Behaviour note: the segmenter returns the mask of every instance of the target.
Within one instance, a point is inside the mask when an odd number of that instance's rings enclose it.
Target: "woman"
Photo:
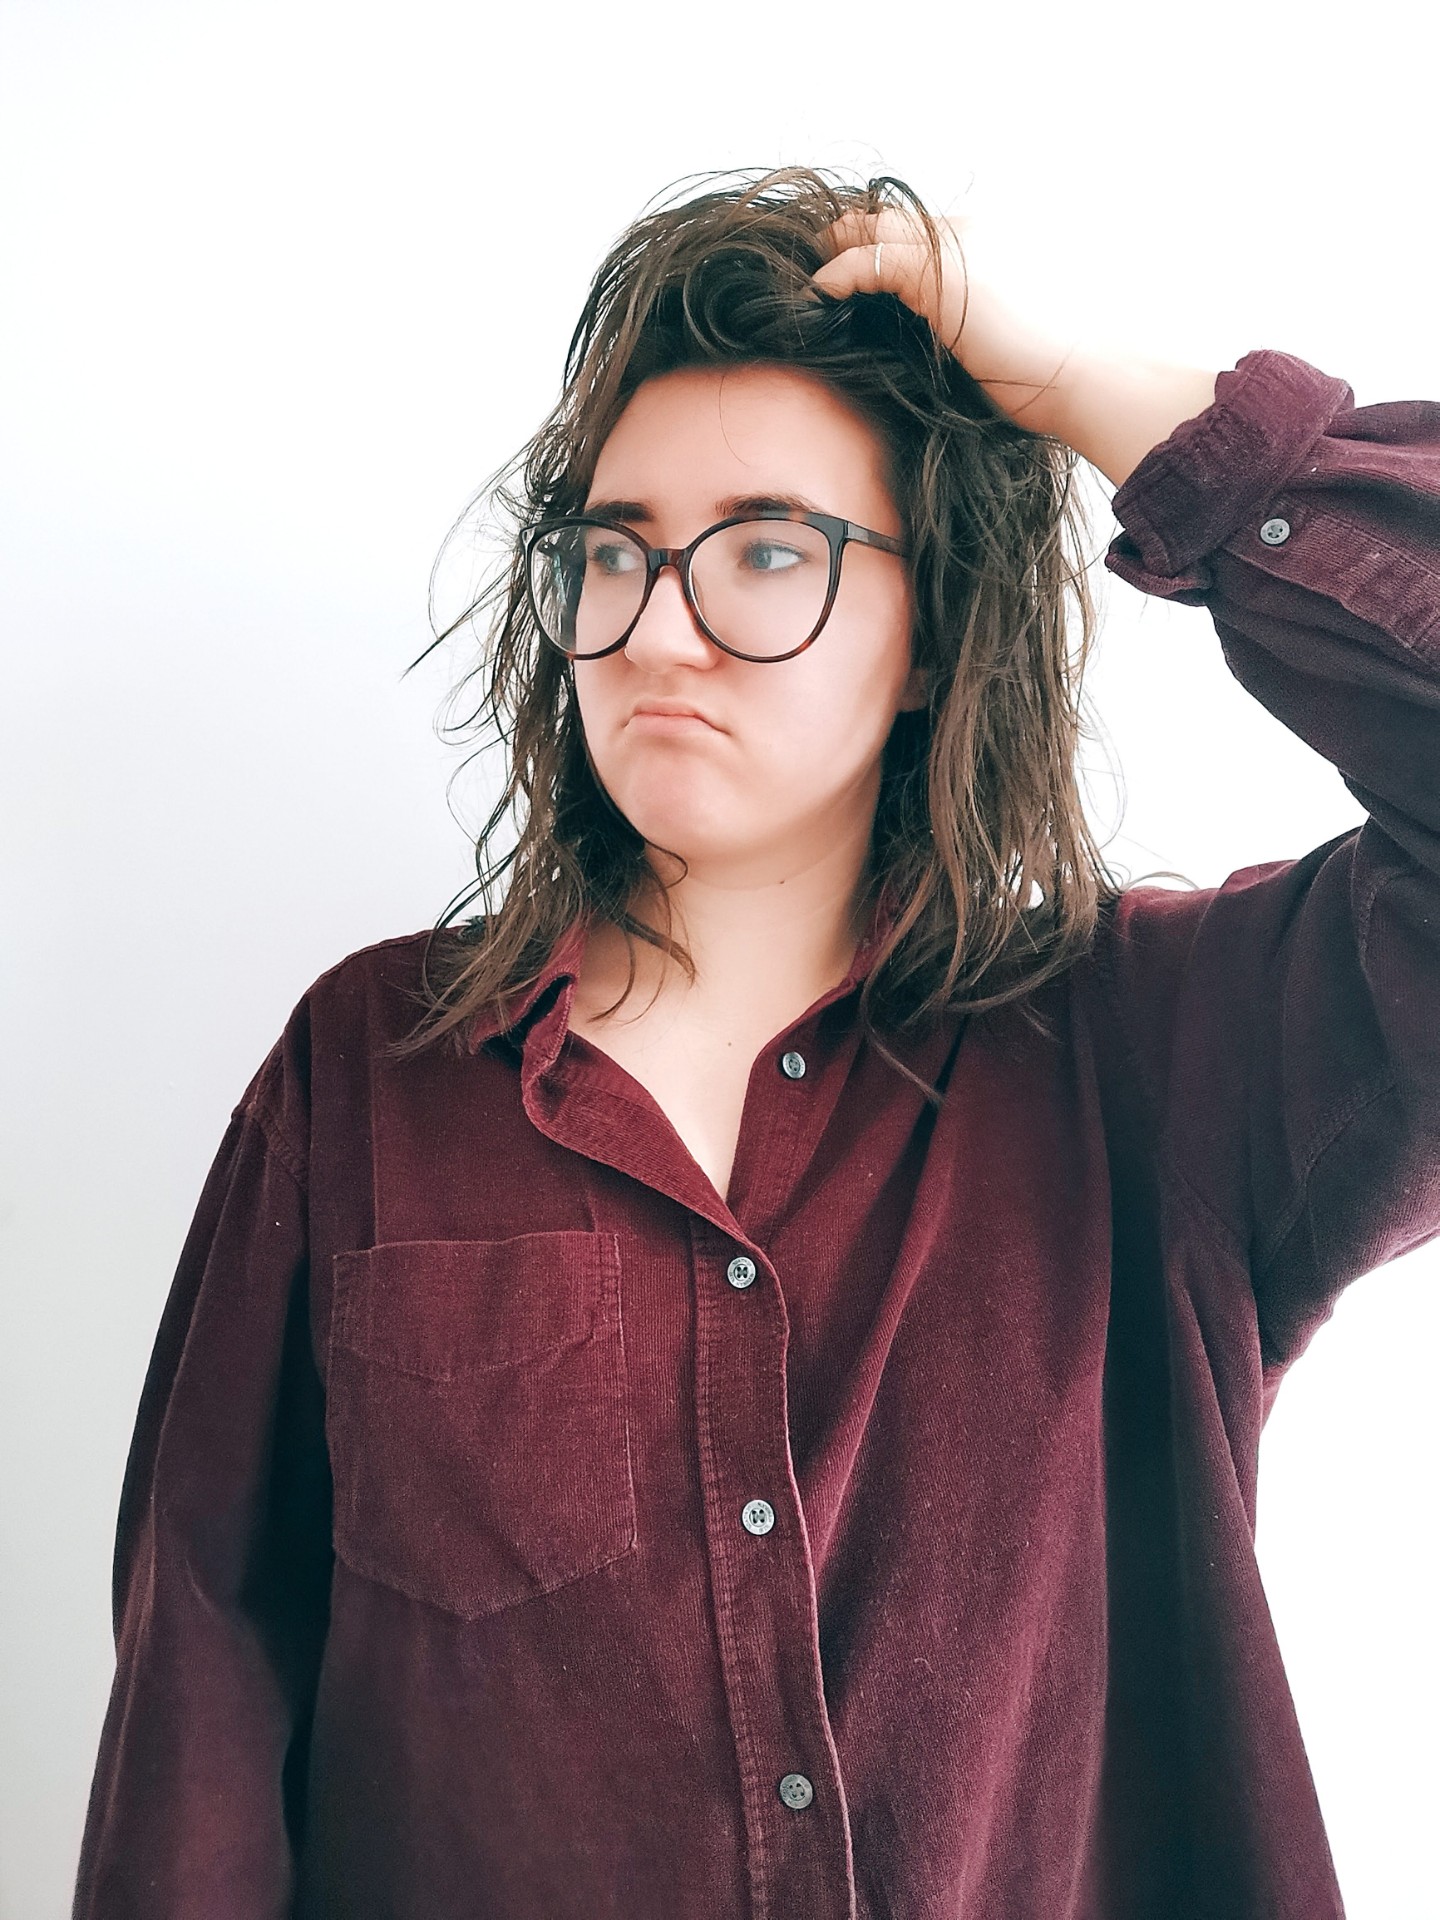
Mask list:
[[[980,229],[935,221],[900,181],[855,190],[793,168],[649,213],[603,262],[572,344],[561,402],[527,448],[482,711],[509,743],[509,784],[476,849],[484,916],[353,954],[311,987],[237,1108],[183,1252],[141,1404],[119,1517],[116,1674],[80,1864],[77,1916],[246,1916],[986,1916],[986,1920],[1339,1914],[1340,1899],[1252,1548],[1258,1434],[1279,1382],[1349,1280],[1439,1231],[1440,808],[1431,771],[1440,741],[1440,405],[1355,406],[1346,383],[1272,350],[1223,371],[1132,361],[1062,335],[985,272]],[[1316,851],[1189,892],[1113,884],[1088,835],[1075,781],[1079,677],[1092,627],[1070,480],[1082,457],[1118,487],[1108,567],[1140,590],[1207,608],[1240,682],[1338,767],[1370,817]]]

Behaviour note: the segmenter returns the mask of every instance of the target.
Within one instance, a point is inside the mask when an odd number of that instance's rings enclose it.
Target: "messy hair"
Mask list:
[[[535,984],[561,935],[578,919],[605,919],[625,934],[631,971],[614,1013],[636,985],[636,939],[666,952],[692,981],[695,963],[673,934],[672,903],[641,836],[602,791],[588,758],[569,662],[539,633],[527,595],[519,533],[537,518],[581,512],[603,443],[641,382],[674,369],[764,362],[791,367],[827,381],[882,437],[907,548],[913,593],[912,663],[926,670],[927,704],[898,714],[882,755],[879,795],[857,909],[863,915],[887,895],[896,912],[862,987],[857,1015],[871,1040],[899,1071],[939,1100],[883,1043],[946,1011],[978,1012],[1027,998],[1091,944],[1102,907],[1120,893],[1090,832],[1077,784],[1081,677],[1096,629],[1076,454],[1055,436],[1029,431],[998,408],[926,321],[889,292],[836,298],[810,282],[827,258],[818,236],[844,213],[906,203],[921,223],[937,277],[942,238],[912,188],[890,175],[846,185],[830,170],[791,167],[739,176],[700,175],[707,189],[673,205],[663,195],[617,238],[596,273],[569,345],[559,401],[532,437],[483,490],[503,516],[507,562],[443,630],[431,616],[436,645],[485,614],[487,642],[450,697],[484,679],[485,697],[451,734],[495,734],[507,749],[505,786],[475,845],[476,880],[442,914],[425,952],[422,1019],[396,1050],[406,1056],[445,1038],[459,1051],[470,1023]],[[485,909],[456,934],[450,925],[479,901]],[[496,844],[507,819],[516,829],[507,851]],[[1049,1031],[1028,1003],[1023,1016]]]

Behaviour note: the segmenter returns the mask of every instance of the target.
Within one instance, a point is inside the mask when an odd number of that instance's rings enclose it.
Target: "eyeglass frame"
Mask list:
[[[676,568],[687,607],[708,640],[733,657],[759,664],[776,664],[795,657],[813,645],[827,621],[837,597],[844,549],[850,543],[864,544],[909,560],[910,552],[899,539],[833,514],[774,509],[733,514],[706,528],[684,547],[650,547],[635,529],[618,520],[581,513],[544,519],[522,530],[521,543],[527,598],[542,637],[567,660],[599,660],[624,648],[644,612],[661,570],[668,565]],[[825,601],[813,630],[800,645],[781,655],[752,656],[728,645],[713,632],[695,600],[690,574],[692,556],[704,540],[727,527],[753,521],[809,524],[826,535],[830,553],[830,571]],[[568,651],[550,637],[535,600],[531,564],[534,545],[541,535],[569,525],[591,525],[625,533],[645,554],[647,573],[639,605],[629,625],[613,643],[598,652],[581,654]]]

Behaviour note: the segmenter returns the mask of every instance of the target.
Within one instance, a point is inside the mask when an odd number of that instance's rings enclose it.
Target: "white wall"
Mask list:
[[[953,8],[907,39],[895,9],[486,8],[435,0],[399,7],[9,0],[0,31],[3,324],[0,411],[5,1130],[0,1176],[5,1325],[0,1348],[0,1920],[62,1920],[111,1669],[107,1586],[116,1501],[137,1395],[179,1244],[230,1108],[309,980],[356,945],[427,925],[468,874],[469,844],[445,807],[446,754],[430,730],[452,661],[398,679],[425,642],[426,573],[452,517],[548,409],[587,279],[613,235],[660,189],[690,171],[799,161],[900,173],[942,212],[975,174],[1072,290],[1156,351],[1221,369],[1258,345],[1290,350],[1351,381],[1360,402],[1440,395],[1432,29],[1424,10],[1370,5],[1333,30],[1324,13],[1225,4]],[[1437,1797],[1433,1388],[1440,1249],[1425,1248],[1354,1287],[1284,1389],[1262,1452],[1260,1553],[1353,1920],[1395,1920],[1437,1912],[1427,1833]],[[1227,675],[1207,617],[1107,583],[1107,633],[1090,683],[1125,775],[1129,812],[1110,852],[1133,872],[1176,865],[1205,885],[1254,860],[1297,855],[1361,818],[1335,772],[1282,730]]]

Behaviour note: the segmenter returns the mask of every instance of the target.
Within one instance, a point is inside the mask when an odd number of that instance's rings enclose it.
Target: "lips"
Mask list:
[[[652,718],[664,718],[696,721],[712,727],[716,724],[695,709],[676,703],[657,702],[636,707],[631,719]]]

